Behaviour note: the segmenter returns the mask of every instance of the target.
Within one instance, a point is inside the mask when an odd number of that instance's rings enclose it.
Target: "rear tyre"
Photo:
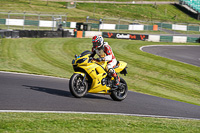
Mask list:
[[[128,91],[128,87],[126,81],[122,78],[120,76],[120,81],[119,88],[113,91],[112,91],[110,96],[113,100],[117,101],[121,101],[125,99],[127,95]]]
[[[88,87],[88,82],[87,84],[86,79],[84,83],[82,82],[84,77],[80,74],[75,73],[75,74],[72,75],[70,79],[69,86],[70,91],[73,96],[77,98],[81,98],[82,97],[86,94]]]

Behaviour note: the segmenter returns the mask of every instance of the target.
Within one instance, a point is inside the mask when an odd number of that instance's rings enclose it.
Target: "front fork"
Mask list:
[[[81,85],[85,85],[84,84],[86,78],[86,74],[81,72],[73,72],[75,73],[80,74],[84,77],[83,78]]]
[[[83,86],[85,81],[86,75],[85,73],[82,81],[82,84]]]

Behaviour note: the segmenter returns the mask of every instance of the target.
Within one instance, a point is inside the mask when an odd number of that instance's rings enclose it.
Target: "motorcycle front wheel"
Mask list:
[[[70,91],[73,96],[77,98],[79,98],[83,97],[86,93],[88,88],[88,84],[85,79],[84,83],[83,80],[84,77],[80,74],[75,73],[75,74],[72,75],[70,79],[69,86]]]
[[[127,95],[128,91],[128,87],[126,81],[122,78],[120,76],[120,81],[119,88],[113,91],[112,91],[110,96],[113,100],[117,101],[121,101],[125,99]]]

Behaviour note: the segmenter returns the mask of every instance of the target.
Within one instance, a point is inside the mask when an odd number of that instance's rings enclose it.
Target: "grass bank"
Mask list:
[[[143,5],[139,5],[117,4],[113,4],[91,3],[77,3],[76,8],[71,9],[67,9],[66,6],[66,2],[57,2],[49,1],[47,5],[47,1],[35,0],[0,0],[1,4],[0,5],[0,11],[8,12],[10,11],[15,13],[18,12],[25,13],[23,12],[30,13],[37,13],[46,14],[46,13],[54,15],[65,15],[67,12],[67,21],[81,21],[85,22],[87,16],[94,17],[98,19],[106,17],[111,18],[123,18],[131,20],[159,21],[167,21],[185,23],[199,23],[199,21],[191,17],[180,10],[175,6],[170,4],[164,5],[157,5],[153,4]],[[11,18],[16,18],[21,19],[23,18],[23,14],[20,16],[15,14],[11,14]],[[38,20],[38,17],[29,16],[25,16],[27,20],[31,20],[33,19]],[[52,20],[52,16],[48,17],[41,16],[40,20],[47,19]],[[0,14],[0,18],[5,18],[9,15],[4,14]],[[118,20],[116,20],[117,22],[118,24]]]
[[[105,39],[112,47],[116,57],[118,60],[122,60],[128,63],[128,75],[125,77],[123,76],[127,82],[130,90],[156,96],[175,100],[193,104],[200,105],[200,85],[199,87],[200,79],[200,67],[190,65],[179,62],[140,51],[140,46],[151,45],[174,45],[169,43],[158,43],[139,41],[128,40],[112,39]],[[32,38],[34,39],[26,38],[21,39],[1,39],[0,46],[0,70],[5,71],[13,71],[27,73],[39,74],[55,76],[60,77],[70,78],[73,72],[73,69],[71,65],[71,62],[75,54],[80,54],[82,51],[91,49],[91,39],[83,38],[85,39],[69,38]],[[199,45],[197,44],[187,43],[187,45]],[[184,45],[182,44],[175,44],[178,45]]]
[[[131,132],[137,133],[146,132],[144,133],[153,132],[159,132],[176,133],[174,132],[186,133],[190,132],[192,133],[196,133],[200,131],[200,120],[190,120],[172,119],[150,118],[127,116],[103,115],[98,115],[76,114],[53,114],[31,113],[0,113],[0,132],[5,133],[14,133],[18,132],[22,133],[26,132],[46,132],[53,133],[57,132],[61,133],[74,132],[83,132],[81,133],[90,132],[99,132],[120,133],[124,132],[129,133],[133,133]]]

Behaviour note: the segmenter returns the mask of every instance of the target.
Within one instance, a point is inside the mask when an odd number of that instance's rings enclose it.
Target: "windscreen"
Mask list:
[[[87,51],[82,52],[79,56],[80,57],[82,57],[88,54],[92,54],[92,52],[87,50]]]

